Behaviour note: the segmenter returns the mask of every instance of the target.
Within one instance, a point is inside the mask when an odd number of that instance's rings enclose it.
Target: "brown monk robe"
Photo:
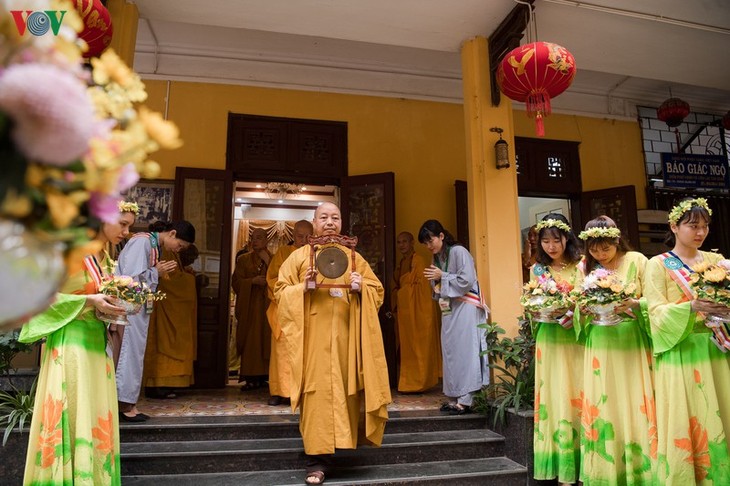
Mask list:
[[[272,259],[267,272],[267,286],[270,302],[267,312],[267,318],[272,332],[271,341],[271,352],[269,370],[269,387],[271,397],[267,404],[274,406],[284,404],[289,404],[291,373],[291,366],[286,347],[286,343],[282,336],[277,314],[278,313],[277,304],[274,298],[274,288],[277,281],[280,267],[293,251],[307,244],[307,237],[313,233],[313,228],[311,222],[304,220],[295,223],[293,231],[294,244],[280,247]]]
[[[250,245],[253,250],[238,257],[232,280],[232,287],[237,296],[235,309],[237,321],[236,343],[241,359],[239,374],[239,381],[246,381],[240,390],[244,391],[255,389],[265,386],[268,374],[271,342],[270,330],[266,317],[266,311],[268,304],[266,273],[272,255],[267,248],[267,236],[265,230],[257,228],[252,231]]]
[[[157,290],[165,293],[166,298],[156,303],[150,319],[144,363],[144,375],[143,382],[146,396],[153,398],[175,398],[173,389],[190,387],[194,382],[193,364],[197,356],[197,295],[195,274],[190,267],[198,257],[198,250],[193,244],[176,254],[163,249],[162,260],[175,260],[178,264],[177,269],[168,274],[168,278],[160,279]]]
[[[335,279],[324,278],[310,268],[310,246],[305,246],[294,251],[282,265],[275,288],[279,320],[292,364],[291,403],[293,410],[300,409],[300,429],[306,453],[309,457],[306,479],[307,484],[319,484],[324,481],[326,454],[332,454],[337,449],[354,449],[359,444],[381,445],[387,415],[387,405],[391,400],[382,336],[377,314],[384,295],[383,287],[365,260],[356,253],[356,271],[351,272],[349,267],[342,276]],[[341,231],[340,209],[330,202],[317,207],[313,223],[316,235],[335,235]],[[322,288],[307,290],[305,282],[312,274],[318,282],[346,284],[349,288],[335,289]],[[351,250],[341,247],[349,257]]]
[[[400,368],[398,392],[418,392],[428,390],[438,383],[439,371],[441,363],[438,332],[439,320],[436,310],[429,281],[425,278],[423,272],[426,266],[421,256],[415,253],[413,235],[407,232],[403,232],[398,235],[396,243],[402,257],[394,273],[395,285],[392,299],[396,313],[400,356]]]

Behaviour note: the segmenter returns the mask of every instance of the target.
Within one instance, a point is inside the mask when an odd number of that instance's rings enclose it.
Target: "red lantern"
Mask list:
[[[551,113],[550,99],[564,92],[571,84],[576,72],[575,60],[572,54],[563,47],[556,44],[545,42],[536,42],[521,46],[508,53],[500,63],[497,74],[497,82],[502,92],[511,99],[520,102],[525,102],[528,116],[536,118],[536,130],[538,136],[544,136],[543,118]]]
[[[89,50],[82,55],[87,58],[99,56],[108,47],[111,42],[113,32],[111,16],[100,0],[75,0],[76,9],[81,17],[84,24],[83,30],[79,33],[79,37],[87,43]]]
[[[664,101],[657,110],[657,115],[658,119],[666,123],[670,127],[675,127],[679,126],[690,111],[690,107],[688,103],[678,98],[673,97]]]

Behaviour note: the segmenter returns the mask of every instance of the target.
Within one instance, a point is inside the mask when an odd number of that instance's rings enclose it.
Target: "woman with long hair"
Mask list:
[[[647,258],[639,252],[631,251],[615,222],[607,216],[600,216],[587,223],[579,238],[585,241],[585,275],[599,268],[613,272],[625,286],[632,284],[636,287],[635,297],[628,299],[614,310],[623,318],[616,325],[600,325],[593,321],[592,316],[581,311],[582,318],[574,322],[585,336],[585,349],[583,373],[584,396],[581,437],[581,479],[584,485],[653,485],[652,464],[656,459],[656,420],[653,411],[654,400],[651,350],[648,321],[639,310]]]
[[[579,480],[580,448],[579,439],[582,391],[583,346],[576,341],[576,334],[573,328],[571,312],[543,322],[532,320],[536,343],[534,451],[534,478],[540,480],[557,480],[563,484],[575,483]],[[575,287],[582,282],[582,273],[578,266],[582,257],[579,244],[565,217],[560,214],[552,213],[547,215],[537,224],[538,236],[537,259],[531,270],[531,282],[540,278],[551,278],[559,283]]]
[[[135,234],[127,243],[119,256],[118,265],[115,271],[116,275],[126,275],[141,283],[146,283],[154,292],[157,288],[159,280],[177,268],[177,263],[173,260],[158,260],[163,249],[176,253],[186,248],[195,241],[195,228],[187,220],[169,223],[158,221],[149,226],[150,232]],[[121,346],[118,355],[116,373],[120,420],[127,422],[145,422],[149,417],[135,409],[141,388],[143,369],[150,315],[153,309],[152,302],[148,301],[144,309],[137,314],[128,317],[129,325],[121,327]]]
[[[443,394],[455,400],[443,404],[441,410],[456,415],[470,413],[475,393],[489,383],[489,373],[486,355],[481,356],[481,352],[486,352],[486,336],[477,326],[486,322],[488,310],[482,299],[473,259],[468,250],[458,243],[448,231],[436,220],[427,220],[421,227],[418,234],[418,240],[434,254],[432,264],[424,270],[424,275],[431,283],[434,297],[438,300],[442,315],[442,328],[441,332],[443,367]]]
[[[117,223],[103,223],[95,238],[96,252],[85,257],[83,269],[69,276],[53,304],[45,312],[34,317],[23,326],[19,340],[23,342],[35,342],[46,337],[38,380],[25,469],[24,484],[73,484],[120,485],[119,441],[116,388],[112,362],[106,353],[107,335],[105,324],[96,317],[95,310],[111,315],[123,315],[125,310],[113,304],[113,297],[98,293],[103,276],[110,275],[113,264],[105,250],[106,246],[118,244],[126,237],[138,211],[137,204],[122,201],[119,205],[120,213]]]
[[[673,250],[651,258],[647,264],[644,293],[648,305],[654,353],[656,358],[655,379],[657,438],[656,481],[662,485],[690,485],[697,484],[718,486],[730,484],[730,450],[728,446],[730,431],[730,352],[713,342],[713,331],[707,324],[708,314],[730,314],[730,308],[706,300],[698,299],[691,286],[693,267],[729,263],[719,254],[699,250],[708,234],[712,213],[704,198],[684,199],[670,211],[669,218],[670,233],[666,242]]]

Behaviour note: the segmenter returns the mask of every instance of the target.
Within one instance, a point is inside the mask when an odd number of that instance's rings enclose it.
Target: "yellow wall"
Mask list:
[[[545,119],[545,139],[550,139],[580,142],[579,151],[581,163],[582,183],[584,191],[594,190],[626,185],[635,185],[638,208],[647,208],[645,191],[646,181],[641,132],[638,122],[634,122],[570,115],[553,114]],[[536,138],[534,123],[534,119],[528,118],[524,111],[515,110],[514,117],[515,136]]]
[[[158,152],[154,157],[162,166],[161,178],[174,179],[175,166],[225,169],[227,118],[229,112],[282,117],[344,121],[348,123],[349,175],[395,171],[396,232],[407,230],[415,234],[425,219],[433,218],[441,220],[446,227],[455,232],[455,204],[454,179],[466,179],[464,120],[462,105],[455,104],[363,96],[200,83],[170,82],[168,118],[178,124],[185,145],[179,150]],[[146,84],[149,97],[147,103],[150,108],[164,113],[167,82],[147,80]]]

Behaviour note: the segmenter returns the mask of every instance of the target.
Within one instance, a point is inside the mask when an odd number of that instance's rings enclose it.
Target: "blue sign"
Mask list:
[[[692,188],[725,189],[730,187],[730,178],[728,174],[728,162],[725,157],[716,155],[706,155],[661,153],[662,170],[665,187]]]

